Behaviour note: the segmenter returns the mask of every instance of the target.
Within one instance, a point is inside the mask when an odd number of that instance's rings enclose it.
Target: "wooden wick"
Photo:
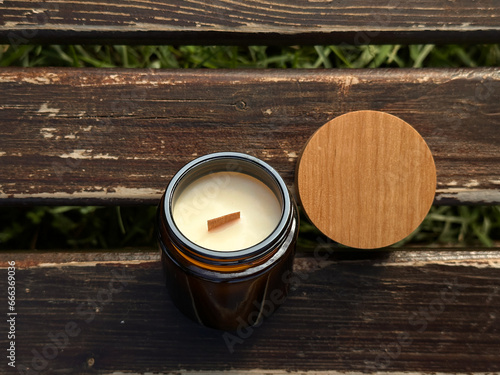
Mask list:
[[[215,229],[220,226],[229,222],[240,218],[240,211],[232,213],[212,219],[211,219],[207,221],[208,229],[208,231]]]

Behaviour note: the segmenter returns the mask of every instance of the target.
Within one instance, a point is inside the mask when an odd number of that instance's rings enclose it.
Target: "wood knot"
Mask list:
[[[245,101],[241,100],[238,100],[234,105],[236,109],[236,110],[241,111],[246,111],[248,109],[247,104]]]

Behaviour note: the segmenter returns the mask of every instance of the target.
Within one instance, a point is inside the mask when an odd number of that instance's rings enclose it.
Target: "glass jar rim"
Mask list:
[[[166,189],[163,210],[169,228],[178,241],[189,249],[190,256],[195,255],[199,258],[207,260],[207,257],[213,260],[224,261],[233,261],[244,260],[245,262],[264,256],[272,250],[275,242],[281,238],[283,233],[286,229],[288,220],[291,214],[291,199],[286,184],[276,170],[262,160],[247,154],[236,152],[218,152],[199,157],[193,160],[180,169],[173,177]],[[220,251],[205,248],[196,244],[187,238],[178,228],[173,218],[172,209],[174,194],[181,181],[189,174],[210,162],[222,160],[240,162],[244,163],[266,173],[275,184],[281,196],[279,198],[282,208],[281,216],[279,222],[272,232],[262,241],[252,246],[242,249],[231,251]],[[178,249],[184,252],[182,248]]]

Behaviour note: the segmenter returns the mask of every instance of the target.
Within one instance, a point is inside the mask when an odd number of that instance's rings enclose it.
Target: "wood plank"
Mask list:
[[[490,204],[500,202],[500,114],[498,110],[500,87],[500,68],[449,69],[303,70],[134,70],[116,69],[4,68],[0,73],[0,204],[156,204],[172,175],[183,165],[197,156],[218,151],[236,151],[248,153],[269,162],[292,186],[297,158],[309,137],[324,123],[346,112],[364,109],[384,111],[399,117],[415,127],[428,144],[435,158],[438,180],[436,204]]]
[[[128,0],[111,0],[104,4],[88,0],[69,1],[49,0],[37,2],[22,0],[11,0],[0,3],[0,43],[20,44],[33,43],[78,44],[82,43],[113,44],[225,44],[229,45],[244,44],[301,44],[305,45],[340,43],[356,44],[377,43],[498,43],[500,28],[500,6],[496,0],[467,1],[429,0],[406,2],[399,0],[378,1],[374,0],[341,1],[321,0],[302,1],[298,0],[249,0],[244,2],[197,0],[162,0],[143,2]]]
[[[227,345],[222,332],[201,327],[182,316],[171,303],[164,287],[161,267],[156,251],[113,253],[41,253],[1,253],[0,263],[4,269],[7,261],[16,261],[16,366],[29,365],[36,355],[51,357],[51,337],[61,337],[69,322],[78,333],[68,338],[63,351],[59,350],[52,360],[35,362],[41,373],[169,373],[205,371],[249,374],[253,373],[320,372],[331,371],[401,373],[472,373],[500,371],[500,328],[498,321],[500,310],[500,251],[439,251],[429,252],[350,252],[335,254],[332,258],[299,257],[295,263],[296,276],[290,297],[282,307],[261,326],[250,331],[234,345]],[[117,288],[107,302],[102,297],[109,289],[110,281],[123,281],[123,288]],[[6,301],[6,278],[1,278],[0,299]],[[6,334],[0,338],[2,348],[8,348]],[[94,256],[101,261],[91,262]]]

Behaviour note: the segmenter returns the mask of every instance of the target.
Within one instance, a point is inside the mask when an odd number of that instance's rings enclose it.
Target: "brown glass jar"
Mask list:
[[[203,325],[229,331],[242,327],[261,324],[262,319],[272,314],[284,301],[288,293],[289,281],[292,272],[296,241],[298,233],[298,217],[296,205],[281,177],[271,166],[256,158],[245,154],[229,152],[223,152],[203,156],[187,164],[171,180],[160,202],[157,212],[159,243],[167,288],[176,306],[187,316]],[[232,251],[218,251],[202,247],[188,239],[179,229],[174,219],[173,210],[177,199],[184,189],[198,179],[211,174],[224,171],[235,172],[255,178],[269,188],[278,201],[281,212],[278,224],[265,239],[249,247]]]

